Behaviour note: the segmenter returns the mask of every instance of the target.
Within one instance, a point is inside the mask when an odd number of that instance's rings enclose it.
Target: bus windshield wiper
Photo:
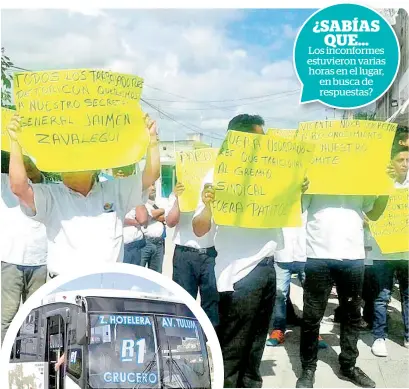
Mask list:
[[[155,365],[158,353],[160,351],[161,347],[161,345],[159,345],[156,350],[152,358],[143,371],[142,374],[147,373],[148,373],[152,370]],[[141,383],[134,385],[133,389],[138,389],[143,384]]]
[[[184,373],[178,365],[177,362],[173,359],[171,347],[170,348],[169,340],[167,340],[169,355],[168,363],[169,365],[169,381],[172,382],[173,365],[177,366],[176,367],[177,372],[178,372],[182,379],[177,378],[178,387],[183,388],[191,389],[192,387],[189,381]],[[174,386],[173,386],[169,383],[164,382],[163,385],[167,388],[174,388]]]

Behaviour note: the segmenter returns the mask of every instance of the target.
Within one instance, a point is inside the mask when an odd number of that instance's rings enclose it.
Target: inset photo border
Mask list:
[[[224,371],[222,354],[215,330],[204,311],[186,291],[167,277],[145,268],[124,264],[102,265],[100,269],[85,271],[52,279],[34,293],[20,309],[7,331],[1,351],[1,374],[7,381],[3,387],[20,389],[12,375],[17,366],[21,370],[19,375],[33,379],[32,386],[42,388],[65,379],[65,388],[84,388],[94,380],[95,387],[135,388],[162,387],[222,388]],[[21,359],[23,344],[35,340],[35,345],[25,349],[26,359]]]

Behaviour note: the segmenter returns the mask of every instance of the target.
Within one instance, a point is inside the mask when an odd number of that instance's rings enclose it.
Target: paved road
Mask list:
[[[403,328],[400,304],[395,295],[389,308],[389,339],[387,343],[389,354],[388,358],[378,358],[371,353],[372,337],[371,333],[362,333],[358,344],[360,355],[357,365],[368,374],[376,383],[378,388],[409,388],[409,350],[403,347]],[[301,369],[299,355],[299,327],[289,328],[286,336],[286,340],[284,344],[274,348],[266,347],[263,357],[261,368],[264,382],[262,387],[269,388],[294,388],[297,377]],[[352,383],[342,380],[338,377],[338,356],[340,352],[339,341],[339,326],[332,323],[330,316],[337,305],[337,300],[335,296],[331,295],[320,331],[324,339],[329,345],[328,349],[319,351],[319,360],[316,375],[315,388],[343,388],[356,387]],[[165,275],[172,277],[172,266],[173,246],[171,239],[173,232],[169,229],[166,244],[166,250],[163,271]],[[294,279],[291,288],[291,298],[299,312],[302,308],[302,289]]]
[[[389,326],[390,338],[387,342],[389,357],[385,358],[378,358],[371,353],[372,335],[368,332],[361,334],[358,344],[360,354],[357,365],[373,379],[379,388],[409,388],[409,350],[403,347],[403,327],[401,313],[400,302],[394,298],[389,308]],[[290,328],[286,335],[286,340],[284,344],[277,347],[266,347],[262,363],[263,387],[286,388],[295,386],[296,379],[301,370],[299,355],[299,346],[300,334],[299,328]],[[338,356],[340,352],[339,339],[339,325],[333,323],[330,317],[338,303],[336,297],[331,295],[320,331],[324,339],[329,345],[328,349],[319,351],[319,360],[316,375],[315,388],[342,388],[355,387],[355,385],[338,377]],[[298,309],[302,309],[302,288],[293,282],[291,289],[291,299]]]

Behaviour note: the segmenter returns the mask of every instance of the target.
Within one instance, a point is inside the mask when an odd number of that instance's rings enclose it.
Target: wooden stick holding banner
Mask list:
[[[136,76],[89,69],[79,69],[20,73],[14,75],[14,92],[17,110],[22,119],[22,132],[18,139],[23,148],[36,159],[38,167],[44,171],[55,172],[93,170],[123,166],[140,161],[145,154],[149,141],[149,135],[145,129],[144,115],[139,105],[144,80]]]

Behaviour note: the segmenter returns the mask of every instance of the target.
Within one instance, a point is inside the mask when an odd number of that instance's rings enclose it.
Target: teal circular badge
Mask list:
[[[339,4],[322,9],[313,14],[302,26],[295,41],[293,57],[296,74],[303,85],[301,94],[300,103],[319,101],[334,108],[351,109],[362,107],[372,103],[386,92],[393,82],[398,71],[400,60],[400,53],[399,42],[391,26],[380,14],[369,8],[354,4]]]

